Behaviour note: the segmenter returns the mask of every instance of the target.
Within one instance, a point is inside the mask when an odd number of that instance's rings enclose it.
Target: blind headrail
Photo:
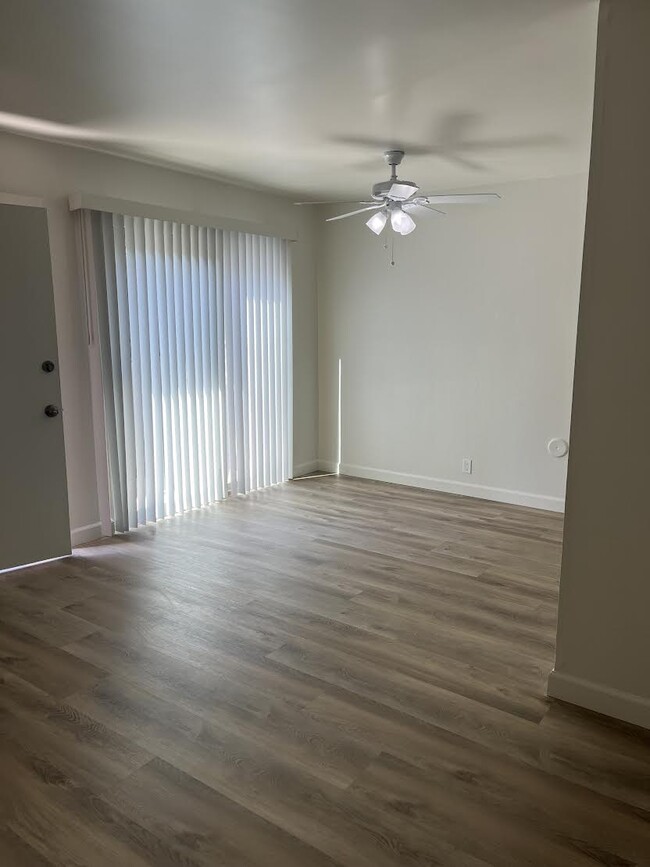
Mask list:
[[[295,228],[289,229],[286,225],[244,220],[218,215],[208,215],[190,211],[162,206],[85,193],[73,193],[68,198],[70,212],[83,209],[137,217],[141,217],[215,228],[263,236],[275,237],[291,241],[297,241],[297,233]]]

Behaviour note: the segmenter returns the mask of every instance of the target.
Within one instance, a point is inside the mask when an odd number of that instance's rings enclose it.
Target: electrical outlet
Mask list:
[[[461,468],[463,473],[468,474],[472,473],[472,458],[464,458],[462,461],[462,466]]]

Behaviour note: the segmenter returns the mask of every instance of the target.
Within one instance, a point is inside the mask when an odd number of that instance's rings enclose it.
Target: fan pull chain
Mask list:
[[[390,258],[389,263],[391,266],[395,266],[394,251],[394,237],[391,237],[390,248]],[[384,250],[388,251],[389,247],[388,242],[384,242],[383,246]]]

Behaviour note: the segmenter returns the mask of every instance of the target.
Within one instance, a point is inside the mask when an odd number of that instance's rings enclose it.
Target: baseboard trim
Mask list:
[[[326,473],[338,474],[340,471],[340,465],[338,462],[321,459],[317,461],[319,471]]]
[[[99,539],[103,536],[101,522],[91,524],[71,529],[71,545],[74,547]]]
[[[553,669],[550,674],[548,680],[547,694],[551,697],[639,726],[650,729],[650,698],[646,698],[622,691]]]
[[[292,478],[297,478],[316,472],[337,474],[339,471],[339,463],[317,459],[312,461],[300,464],[295,466]]]
[[[295,465],[293,469],[292,478],[303,476],[316,471],[320,468],[320,462],[317,460],[310,461]]]
[[[423,476],[343,463],[339,465],[333,462],[319,461],[321,470],[326,464],[339,468],[330,470],[351,476],[421,488],[442,492],[456,494],[505,503],[530,507],[548,511],[564,512],[564,499],[560,498],[500,488],[484,486],[469,483]]]

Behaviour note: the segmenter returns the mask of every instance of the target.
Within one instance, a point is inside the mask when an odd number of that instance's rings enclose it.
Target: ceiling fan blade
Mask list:
[[[366,205],[374,204],[374,202],[368,201],[362,201],[356,200],[352,201],[330,200],[325,201],[310,201],[294,202],[293,204],[297,206],[312,205],[356,204],[368,204]]]
[[[429,206],[425,204],[415,203],[407,203],[402,205],[402,209],[408,212],[425,216],[433,215],[438,216],[445,216],[446,212]]]
[[[427,204],[452,204],[459,203],[472,204],[487,203],[498,200],[502,197],[498,194],[492,193],[480,193],[476,194],[437,195],[421,194],[418,198],[425,199]]]
[[[374,204],[370,207],[366,207],[339,215],[332,217],[326,219],[326,221],[335,221],[364,212],[372,210],[376,210],[384,207],[384,203],[379,204]]]

